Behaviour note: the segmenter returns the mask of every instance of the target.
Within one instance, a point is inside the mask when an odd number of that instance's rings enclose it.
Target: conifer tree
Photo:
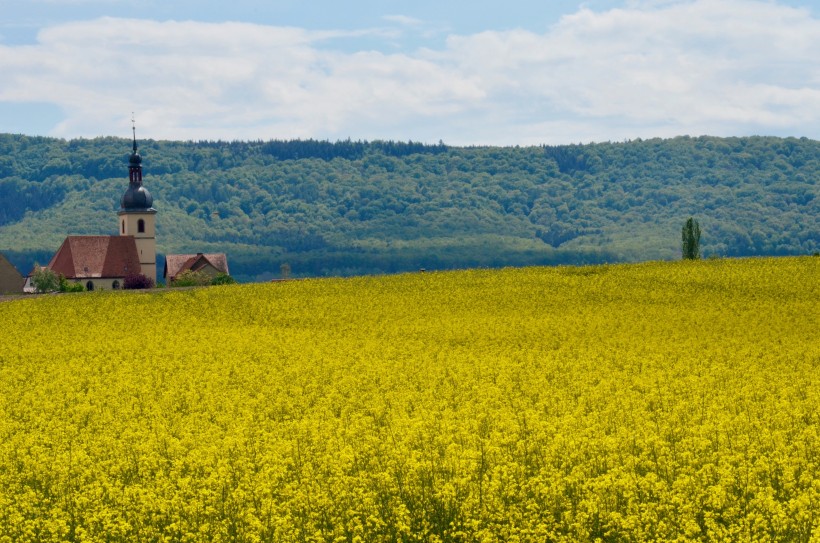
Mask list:
[[[700,258],[700,240],[701,232],[697,220],[690,217],[686,222],[682,229],[682,255],[684,259],[691,259],[695,260]]]

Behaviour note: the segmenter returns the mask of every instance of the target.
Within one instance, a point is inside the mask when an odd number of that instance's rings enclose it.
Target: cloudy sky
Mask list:
[[[685,135],[775,135],[820,138],[820,0],[412,0],[229,0],[0,0],[0,131],[62,137],[129,136],[131,113],[135,113],[139,136],[155,139],[392,139],[467,145],[557,144]]]

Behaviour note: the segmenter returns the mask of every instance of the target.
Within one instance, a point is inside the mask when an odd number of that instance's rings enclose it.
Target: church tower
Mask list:
[[[157,211],[152,207],[153,199],[150,193],[142,184],[142,176],[141,157],[138,152],[134,126],[132,123],[133,139],[133,151],[129,160],[129,185],[121,200],[121,208],[118,213],[120,225],[118,229],[121,236],[134,236],[141,267],[140,273],[156,282],[157,278],[156,261],[155,218]]]

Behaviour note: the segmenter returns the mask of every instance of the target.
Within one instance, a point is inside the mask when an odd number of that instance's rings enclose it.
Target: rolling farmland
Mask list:
[[[820,257],[803,257],[450,272],[300,281],[150,292],[97,292],[25,299],[0,303],[0,542],[93,541],[649,541],[820,541]]]

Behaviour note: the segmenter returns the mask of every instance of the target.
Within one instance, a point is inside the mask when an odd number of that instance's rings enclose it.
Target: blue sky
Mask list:
[[[132,110],[142,137],[157,139],[395,139],[466,145],[517,145],[570,143],[703,134],[723,136],[768,135],[820,138],[820,7],[817,0],[656,0],[524,1],[320,1],[0,0],[0,131],[62,137],[129,136]]]

